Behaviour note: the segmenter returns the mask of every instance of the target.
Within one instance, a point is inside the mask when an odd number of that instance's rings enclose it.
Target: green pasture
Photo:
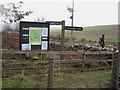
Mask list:
[[[63,74],[59,74],[54,76],[54,88],[105,88],[109,87],[111,75],[111,71],[96,71],[94,72],[83,72],[79,73]],[[3,88],[46,88],[47,86],[47,77],[38,77],[40,76],[36,77],[26,76],[22,74],[18,74],[13,76],[15,78],[10,78],[6,79],[8,78],[2,80],[2,84]]]
[[[65,33],[65,37],[68,38],[74,38],[79,41],[79,40],[84,39],[89,40],[93,40],[98,41],[102,34],[106,35],[105,36],[105,41],[108,42],[118,42],[118,25],[104,25],[102,26],[95,26],[87,27],[83,27],[83,31],[73,31],[73,35],[71,35],[71,31],[66,30]],[[51,30],[51,31],[50,35],[54,37],[59,37],[59,34],[61,34],[61,30]]]

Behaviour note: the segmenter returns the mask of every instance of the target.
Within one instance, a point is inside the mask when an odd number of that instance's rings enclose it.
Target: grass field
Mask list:
[[[88,40],[93,40],[98,41],[102,34],[106,35],[105,36],[105,41],[108,42],[118,42],[118,25],[105,25],[101,26],[95,26],[87,27],[83,27],[83,31],[74,31],[72,36],[71,34],[71,31],[67,31],[66,29],[65,33],[65,37],[69,37],[67,38],[72,37],[73,37],[77,40],[85,39]],[[59,35],[60,33],[61,35],[61,30],[51,30],[51,34],[50,32],[51,36],[53,36],[58,37]]]
[[[107,87],[110,82],[111,72],[112,71],[99,71],[95,72],[89,72],[79,73],[71,74],[63,75],[63,74],[60,76],[54,78],[57,80],[62,80],[60,81],[55,83],[55,87],[59,87],[62,88],[60,87],[65,88],[103,88]]]
[[[105,88],[109,86],[110,82],[111,75],[111,71],[96,71],[94,72],[84,72],[80,73],[64,74],[59,74],[54,76],[54,87],[57,88]],[[47,86],[47,82],[44,80],[47,80],[47,78],[38,79],[31,77],[28,76],[26,77],[21,74],[17,75],[15,75],[13,79],[3,79],[2,84],[3,84],[3,88],[8,87],[24,88],[46,88]]]

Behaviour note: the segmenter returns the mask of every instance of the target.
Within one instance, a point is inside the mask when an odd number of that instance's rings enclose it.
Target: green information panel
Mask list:
[[[29,40],[31,45],[41,45],[41,35],[42,31],[41,33],[41,28],[38,28],[34,27],[36,28],[30,27],[29,30]]]

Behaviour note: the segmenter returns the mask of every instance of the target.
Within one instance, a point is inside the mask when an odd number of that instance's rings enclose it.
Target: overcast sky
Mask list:
[[[117,24],[118,22],[118,0],[74,0],[75,1],[75,5],[74,22],[74,26],[84,26],[82,27],[89,26],[102,25]],[[71,25],[71,21],[68,17],[70,16],[70,14],[67,10],[68,5],[69,6],[72,6],[72,2],[73,0],[19,0],[24,2],[22,9],[25,10],[30,10],[35,11],[30,16],[23,20],[32,21],[38,18],[42,19],[40,18],[44,17],[47,22],[49,20],[54,21],[60,21],[65,20],[66,25]],[[10,2],[20,2],[17,0],[1,0],[0,3],[4,4]]]

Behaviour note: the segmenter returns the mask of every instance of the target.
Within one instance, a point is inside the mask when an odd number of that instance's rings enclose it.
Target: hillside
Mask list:
[[[66,29],[65,34],[65,36],[68,41],[72,43],[74,43],[74,41],[78,43],[80,42],[81,44],[81,40],[85,40],[88,41],[86,40],[95,41],[99,42],[98,41],[100,36],[103,34],[105,35],[105,41],[108,42],[118,42],[118,25],[106,25],[104,26],[99,26],[87,27],[83,27],[83,31],[74,31],[72,36],[71,34],[71,31],[67,31]],[[4,32],[2,34],[2,47],[5,48],[19,49],[19,35],[14,33],[10,33]],[[50,39],[51,39],[55,38],[53,39],[59,38],[60,33],[61,35],[61,30],[51,30],[50,33]],[[87,43],[89,42],[85,42],[83,43]],[[92,44],[94,43],[92,42],[91,42]],[[73,39],[72,41],[70,40]]]
[[[118,42],[118,25],[104,25],[102,26],[95,26],[87,27],[83,27],[83,31],[74,31],[72,36],[71,34],[71,31],[67,31],[66,29],[65,33],[65,37],[73,37],[78,40],[84,39],[89,40],[93,40],[98,41],[100,36],[103,34],[105,35],[105,38],[106,42]],[[51,30],[51,36],[59,36],[59,35],[61,32],[61,30]]]

